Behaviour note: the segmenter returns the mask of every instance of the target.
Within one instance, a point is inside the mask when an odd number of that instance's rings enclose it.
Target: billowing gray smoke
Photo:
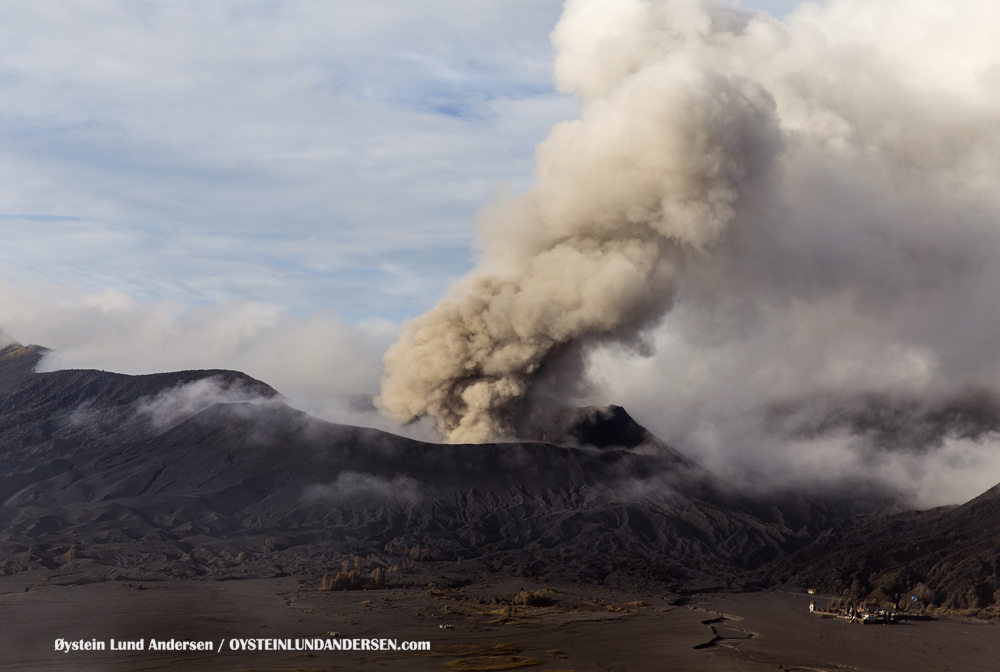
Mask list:
[[[745,191],[768,172],[781,144],[774,101],[764,89],[742,74],[724,72],[689,50],[672,48],[651,62],[634,64],[596,86],[588,72],[587,57],[562,56],[559,84],[584,99],[581,120],[556,126],[537,152],[536,186],[528,193],[495,205],[482,215],[483,261],[432,310],[405,326],[399,341],[385,356],[386,375],[378,403],[403,422],[426,414],[436,417],[439,430],[454,442],[481,442],[506,434],[517,405],[531,389],[534,378],[565,348],[602,340],[629,340],[667,311],[674,293],[677,268],[687,256],[705,254],[731,223]],[[590,8],[570,4],[559,36],[578,32],[576,12]],[[599,39],[591,45],[599,50],[609,45]]]
[[[994,46],[1000,11],[994,3],[927,0],[841,0],[801,7],[786,23],[717,2],[686,0],[569,0],[554,34],[557,84],[582,99],[581,120],[556,126],[538,150],[535,188],[486,208],[480,218],[483,260],[437,307],[407,325],[386,358],[380,406],[402,421],[430,414],[451,441],[481,441],[510,432],[511,417],[544,376],[582,352],[590,374],[608,401],[625,404],[643,423],[712,466],[798,474],[869,468],[850,423],[817,424],[840,430],[775,442],[774,407],[834,409],[836,399],[946,397],[970,386],[995,390],[1000,368],[1000,172],[1000,54]],[[624,358],[596,345],[639,342],[642,336],[659,350],[653,359]],[[888,477],[926,482],[927,466],[893,463]],[[992,439],[986,432],[975,437],[976,447]]]

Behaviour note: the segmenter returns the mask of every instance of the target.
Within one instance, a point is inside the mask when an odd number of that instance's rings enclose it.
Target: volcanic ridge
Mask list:
[[[534,440],[476,445],[429,444],[375,430],[324,422],[290,407],[272,387],[236,371],[206,370],[135,376],[88,370],[33,371],[46,349],[12,343],[0,351],[0,575],[58,569],[64,581],[83,583],[108,580],[233,579],[325,574],[353,558],[403,574],[415,564],[434,569],[443,581],[460,582],[468,572],[610,584],[656,584],[676,593],[750,589],[779,581],[796,581],[839,593],[895,600],[915,595],[924,605],[994,613],[1000,531],[995,523],[1000,490],[995,489],[961,507],[923,512],[858,516],[849,499],[814,501],[795,493],[753,498],[736,492],[645,430],[620,407],[551,410],[533,429]]]

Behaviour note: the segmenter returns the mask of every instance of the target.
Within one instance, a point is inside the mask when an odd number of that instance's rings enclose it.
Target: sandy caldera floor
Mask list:
[[[674,595],[658,595],[650,591],[619,591],[597,586],[557,586],[507,578],[474,582],[460,588],[396,587],[366,591],[320,592],[313,577],[234,581],[110,582],[60,586],[58,580],[24,575],[0,579],[0,648],[3,670],[215,670],[326,670],[375,669],[435,671],[515,669],[596,671],[921,670],[996,670],[1000,665],[1000,632],[992,625],[945,620],[884,626],[861,626],[807,614],[808,597],[791,591],[698,595],[679,605]],[[339,638],[391,638],[400,641],[430,641],[431,652],[238,652],[229,650],[230,639],[329,638],[331,632]],[[192,640],[228,643],[223,652],[196,653],[149,651],[55,652],[57,638],[75,641]],[[544,592],[553,601],[550,606],[510,608],[505,602],[521,589]]]

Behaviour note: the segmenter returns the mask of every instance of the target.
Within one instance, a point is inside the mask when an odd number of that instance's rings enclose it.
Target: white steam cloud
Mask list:
[[[396,334],[396,327],[388,323],[347,324],[331,316],[317,313],[301,319],[272,304],[234,300],[187,310],[168,302],[142,304],[114,290],[97,294],[66,287],[0,283],[0,322],[12,338],[22,343],[43,345],[53,351],[38,365],[39,372],[70,368],[94,368],[134,374],[191,369],[234,369],[270,384],[296,406],[329,420],[358,424],[387,425],[369,406],[365,413],[359,395],[372,395],[378,390],[380,359]]]
[[[137,404],[134,420],[151,423],[153,427],[163,428],[181,421],[215,404],[250,403],[263,403],[272,399],[262,396],[239,379],[230,383],[219,377],[209,377],[174,387],[163,391],[152,397],[143,399]]]
[[[0,330],[0,348],[5,348],[11,345],[16,345],[17,341],[1,329]]]
[[[340,504],[349,504],[360,499],[375,498],[384,502],[399,505],[417,505],[423,498],[419,481],[406,476],[398,475],[391,479],[375,474],[351,471],[343,471],[331,484],[315,484],[306,488],[302,496],[305,501],[320,499]]]
[[[927,442],[896,446],[890,458],[880,434],[843,423],[822,423],[809,435],[772,421],[776,408],[790,405],[843,415],[864,395],[882,395],[903,416],[912,398],[946,405],[970,388],[997,390],[1000,369],[1000,161],[1000,54],[995,45],[1000,9],[995,3],[934,0],[837,1],[803,5],[784,22],[719,2],[687,0],[570,0],[554,33],[557,84],[582,100],[581,120],[556,126],[537,152],[536,187],[485,209],[480,219],[483,262],[432,311],[408,324],[387,355],[380,404],[400,421],[430,415],[451,441],[481,441],[512,432],[512,419],[535,389],[571,395],[587,379],[591,401],[621,403],[656,433],[725,475],[769,481],[835,480],[860,473],[910,487],[926,505],[966,499],[1000,478],[995,433],[949,425]],[[636,352],[656,357],[627,357],[616,343]]]
[[[725,477],[748,486],[835,485],[847,477],[884,482],[923,507],[965,501],[1000,481],[997,403],[1000,378],[1000,319],[994,300],[1000,287],[1000,87],[1000,57],[993,36],[1000,25],[1000,8],[991,4],[893,0],[875,3],[840,0],[823,5],[805,5],[783,25],[758,16],[739,25],[723,9],[705,10],[712,28],[687,37],[686,45],[726,70],[746,73],[774,96],[784,140],[772,193],[764,201],[747,202],[712,254],[680,276],[674,310],[654,335],[656,358],[624,360],[607,351],[595,353],[589,371],[608,395],[656,433]],[[658,30],[648,16],[627,42],[647,60]],[[933,426],[936,431],[914,432],[917,426]]]

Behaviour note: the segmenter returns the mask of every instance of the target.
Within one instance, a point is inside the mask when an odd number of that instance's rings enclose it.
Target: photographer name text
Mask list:
[[[56,652],[146,651],[231,652],[297,651],[430,651],[430,641],[404,641],[388,638],[239,638],[222,639],[217,642],[206,640],[202,641],[170,639],[103,640],[93,639],[69,640],[59,637],[54,643]]]

